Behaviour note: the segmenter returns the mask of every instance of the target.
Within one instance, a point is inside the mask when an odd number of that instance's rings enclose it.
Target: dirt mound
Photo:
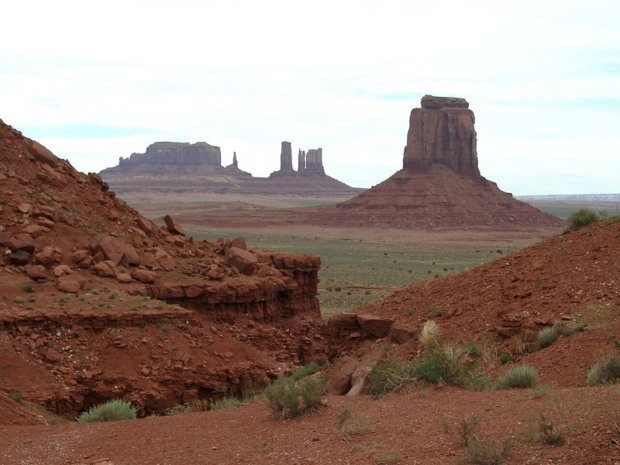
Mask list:
[[[0,177],[3,187],[0,197],[0,252],[3,256],[0,271],[0,319],[2,326],[0,333],[0,389],[70,418],[91,405],[113,398],[125,398],[141,406],[141,414],[160,412],[181,403],[202,402],[207,406],[216,398],[252,392],[299,364],[325,359],[325,343],[320,333],[323,326],[316,296],[320,260],[315,256],[269,253],[247,247],[245,240],[196,241],[183,235],[181,227],[170,217],[167,227],[158,227],[118,198],[96,174],[82,174],[45,148],[0,121]]]
[[[616,350],[620,308],[620,217],[613,217],[584,228],[549,238],[543,242],[458,275],[432,278],[399,291],[379,301],[356,310],[357,315],[371,314],[386,320],[391,327],[384,335],[394,342],[405,344],[397,351],[414,353],[418,349],[417,338],[425,321],[432,319],[439,324],[444,338],[457,337],[464,341],[475,340],[488,342],[496,351],[510,353],[512,358],[534,364],[541,371],[543,379],[560,385],[585,385],[587,370],[606,353]],[[349,336],[364,334],[358,317],[344,315],[330,320],[331,331],[346,347],[355,348],[358,344]],[[569,335],[543,351],[533,351],[538,330],[560,323]]]

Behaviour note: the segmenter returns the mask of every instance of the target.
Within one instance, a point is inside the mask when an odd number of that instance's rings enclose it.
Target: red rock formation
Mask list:
[[[322,153],[322,148],[316,149],[309,149],[305,157],[304,170],[299,173],[305,176],[325,176],[325,171],[323,166]]]
[[[412,109],[403,162],[403,169],[378,185],[337,206],[337,213],[313,220],[319,223],[353,227],[357,224],[380,227],[390,226],[417,229],[479,227],[504,229],[550,227],[562,227],[563,221],[515,199],[509,194],[501,191],[497,186],[480,175],[476,147],[476,133],[474,129],[474,116],[466,100],[459,98],[432,97],[427,95],[422,100],[422,108]]]
[[[470,177],[480,177],[476,148],[476,133],[474,129],[474,115],[465,99],[437,97],[427,95],[422,98],[422,108],[412,109],[403,162],[403,169],[418,172],[427,172],[433,164],[443,164],[458,174]]]
[[[291,143],[286,141],[281,142],[280,169],[281,172],[293,172],[292,159],[292,154]]]
[[[158,412],[187,401],[216,399],[223,390],[239,396],[252,385],[261,389],[276,372],[286,372],[288,365],[326,359],[326,345],[320,333],[323,326],[316,296],[320,259],[314,256],[271,253],[249,248],[243,239],[211,242],[188,239],[173,218],[168,218],[168,228],[157,226],[119,199],[97,175],[85,175],[0,121],[0,276],[0,289],[6,298],[0,305],[0,353],[16,360],[16,372],[40,366],[31,377],[3,373],[2,389],[23,392],[24,398],[71,417],[98,401],[120,396],[138,403],[143,413]],[[26,302],[23,296],[31,288],[37,295]],[[161,330],[169,324],[170,334]]]

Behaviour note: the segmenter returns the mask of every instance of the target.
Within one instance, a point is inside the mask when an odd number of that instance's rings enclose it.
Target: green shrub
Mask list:
[[[538,332],[537,336],[536,345],[536,349],[539,350],[547,347],[553,344],[558,338],[560,334],[560,325],[554,325],[543,329]]]
[[[319,370],[319,366],[316,362],[312,362],[296,371],[290,377],[296,381],[297,381],[303,378],[310,376],[314,374]]]
[[[530,388],[535,387],[538,381],[538,374],[536,369],[527,365],[522,365],[513,367],[506,371],[496,382],[495,388],[499,390],[511,388]]]
[[[616,383],[615,382],[620,379],[620,355],[612,355],[592,367],[589,371],[587,377],[588,385],[591,386]]]
[[[596,213],[588,209],[582,208],[572,213],[568,218],[567,226],[570,230],[579,228],[593,223],[597,221],[598,217]]]
[[[369,374],[369,392],[375,395],[380,395],[400,389],[403,385],[414,379],[410,365],[395,357],[389,356],[387,359],[376,364],[371,370]]]
[[[542,414],[539,421],[539,428],[540,438],[543,443],[549,445],[560,445],[564,444],[564,438],[562,430],[559,424],[555,424],[550,421],[544,414]]]
[[[321,404],[321,397],[324,391],[325,385],[325,378],[310,378],[299,381],[295,381],[292,377],[284,377],[275,381],[264,390],[264,393],[267,398],[270,410],[283,419],[289,419],[297,417],[305,413],[317,409]]]
[[[510,353],[503,352],[505,353],[500,354],[499,359],[502,364],[505,364],[511,361],[512,357]]]
[[[26,285],[22,287],[22,289],[23,291],[29,293],[34,293],[35,291],[34,287],[31,285]]]
[[[76,421],[79,423],[106,422],[136,419],[137,408],[133,407],[130,402],[117,399],[113,399],[103,404],[101,404],[92,407],[86,412],[81,413]]]
[[[19,391],[15,392],[13,392],[9,394],[9,397],[15,401],[19,403],[22,403],[23,401],[23,396],[21,392]]]

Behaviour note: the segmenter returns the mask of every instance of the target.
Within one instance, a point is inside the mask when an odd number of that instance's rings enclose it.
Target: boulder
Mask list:
[[[41,144],[33,140],[30,148],[30,152],[34,157],[38,161],[46,164],[51,167],[55,167],[58,161],[58,159],[51,151]]]
[[[355,359],[349,356],[343,356],[337,363],[327,381],[327,390],[330,395],[344,395],[351,389],[351,380],[353,374],[359,366],[359,362]]]
[[[104,277],[115,277],[118,273],[116,265],[112,260],[106,260],[96,264],[92,267],[92,271],[99,276]]]
[[[254,274],[257,270],[257,256],[248,251],[237,247],[231,246],[228,250],[226,255],[225,264],[230,267],[233,267],[239,271],[239,273],[249,276]]]
[[[31,235],[26,233],[22,233],[10,237],[6,242],[7,247],[13,252],[24,251],[30,254],[34,252],[35,248],[34,240]]]
[[[161,269],[165,271],[171,271],[176,267],[176,262],[173,257],[171,257],[168,253],[161,249],[157,249],[154,255],[154,258]]]
[[[174,219],[169,215],[167,215],[163,218],[166,225],[167,230],[171,233],[177,235],[183,235],[183,230],[181,226],[177,223],[175,219]]]
[[[116,276],[117,281],[121,283],[130,283],[134,281],[132,277],[129,273],[121,273]]]
[[[138,265],[140,262],[140,258],[134,247],[118,238],[108,235],[100,235],[95,239],[93,249],[98,252],[101,252],[106,259],[113,261],[116,266],[122,263],[129,265]]]
[[[394,324],[394,320],[374,315],[358,315],[356,317],[358,325],[360,326],[364,335],[368,335],[379,338],[385,337],[389,334],[391,326]]]
[[[131,272],[131,277],[136,280],[145,283],[154,283],[157,277],[155,272],[148,270],[139,268]]]
[[[40,250],[35,253],[34,258],[36,263],[42,265],[46,267],[51,267],[54,263],[58,263],[62,261],[62,250],[59,248],[51,246],[45,246]]]
[[[11,264],[18,265],[24,265],[30,262],[31,256],[31,254],[23,250],[21,250],[16,252],[8,254],[8,259]]]
[[[26,265],[25,268],[26,273],[29,278],[35,281],[45,281],[47,278],[47,271],[45,267],[41,265]]]
[[[351,376],[351,387],[346,394],[348,396],[355,396],[363,393],[366,389],[368,382],[368,376],[372,370],[372,366],[368,365],[360,365],[356,369]]]
[[[419,331],[415,330],[416,329],[395,325],[393,325],[390,330],[389,334],[389,338],[391,342],[399,344],[403,344],[412,341],[417,340],[419,336]]]
[[[62,276],[57,279],[57,288],[61,291],[67,293],[77,293],[81,290],[84,285],[86,281],[84,278],[75,274],[70,275]]]

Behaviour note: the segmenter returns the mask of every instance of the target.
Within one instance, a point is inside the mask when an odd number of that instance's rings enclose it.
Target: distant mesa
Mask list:
[[[223,166],[220,147],[201,142],[194,143],[168,142],[157,142],[148,146],[145,153],[134,153],[126,158],[120,157],[118,166],[106,169],[100,172],[103,179],[121,196],[137,192],[199,192],[249,194],[287,194],[315,196],[335,196],[346,198],[359,193],[362,189],[355,189],[327,175],[323,165],[323,152],[321,148],[306,151],[298,150],[298,169],[294,171],[291,142],[285,141],[281,143],[280,169],[274,172],[267,178],[254,177],[248,172],[241,170],[236,151],[231,165]]]

